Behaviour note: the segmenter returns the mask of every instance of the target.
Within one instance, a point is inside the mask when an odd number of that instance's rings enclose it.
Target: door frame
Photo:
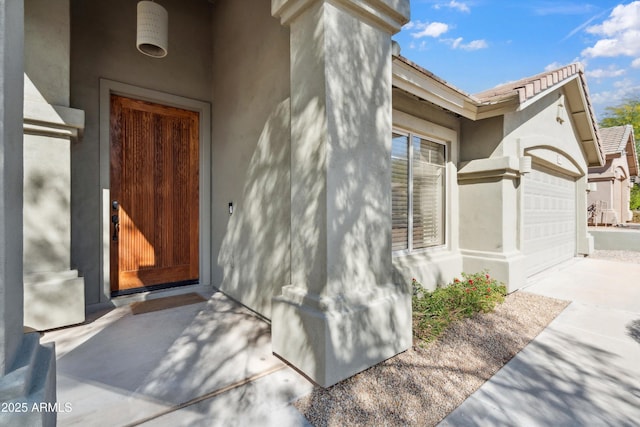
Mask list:
[[[111,301],[110,264],[111,226],[110,195],[110,101],[111,95],[119,95],[159,104],[195,111],[199,114],[199,252],[199,282],[201,286],[211,286],[211,232],[211,194],[211,111],[210,103],[105,79],[100,79],[100,192],[100,227],[102,246],[100,285],[100,303]]]

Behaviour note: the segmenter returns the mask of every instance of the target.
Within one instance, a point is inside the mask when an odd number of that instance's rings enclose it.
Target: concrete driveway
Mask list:
[[[442,422],[441,426],[635,426],[640,424],[640,265],[595,259],[578,258],[532,278],[525,291],[565,300],[572,302],[542,333]]]
[[[313,385],[271,354],[270,325],[248,310],[219,293],[208,293],[204,302],[135,315],[127,305],[101,313],[84,325],[48,332],[42,337],[43,342],[55,341],[57,356],[57,400],[65,410],[58,413],[58,426],[114,426],[134,425],[155,426],[232,426],[236,425],[285,426],[306,425],[306,420],[289,403],[312,390]]]

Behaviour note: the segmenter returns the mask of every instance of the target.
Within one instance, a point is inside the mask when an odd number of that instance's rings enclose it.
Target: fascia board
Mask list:
[[[399,61],[393,61],[393,75],[392,84],[396,87],[454,113],[472,120],[476,120],[477,114],[477,105],[474,105],[470,98],[454,90],[440,82],[416,70],[404,63]]]

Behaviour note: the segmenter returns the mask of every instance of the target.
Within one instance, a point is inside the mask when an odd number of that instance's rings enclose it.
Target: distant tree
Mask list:
[[[633,126],[634,131],[634,135],[636,139],[636,151],[640,159],[640,94],[626,99],[620,104],[616,106],[610,106],[605,108],[605,117],[600,122],[600,127],[609,127],[625,125],[629,124]]]

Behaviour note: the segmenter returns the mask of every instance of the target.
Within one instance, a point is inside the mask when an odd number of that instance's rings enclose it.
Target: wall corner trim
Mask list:
[[[458,173],[458,182],[462,183],[466,181],[488,179],[513,179],[518,178],[522,174],[521,167],[520,158],[515,156],[506,156],[502,157],[479,159],[460,163]]]

